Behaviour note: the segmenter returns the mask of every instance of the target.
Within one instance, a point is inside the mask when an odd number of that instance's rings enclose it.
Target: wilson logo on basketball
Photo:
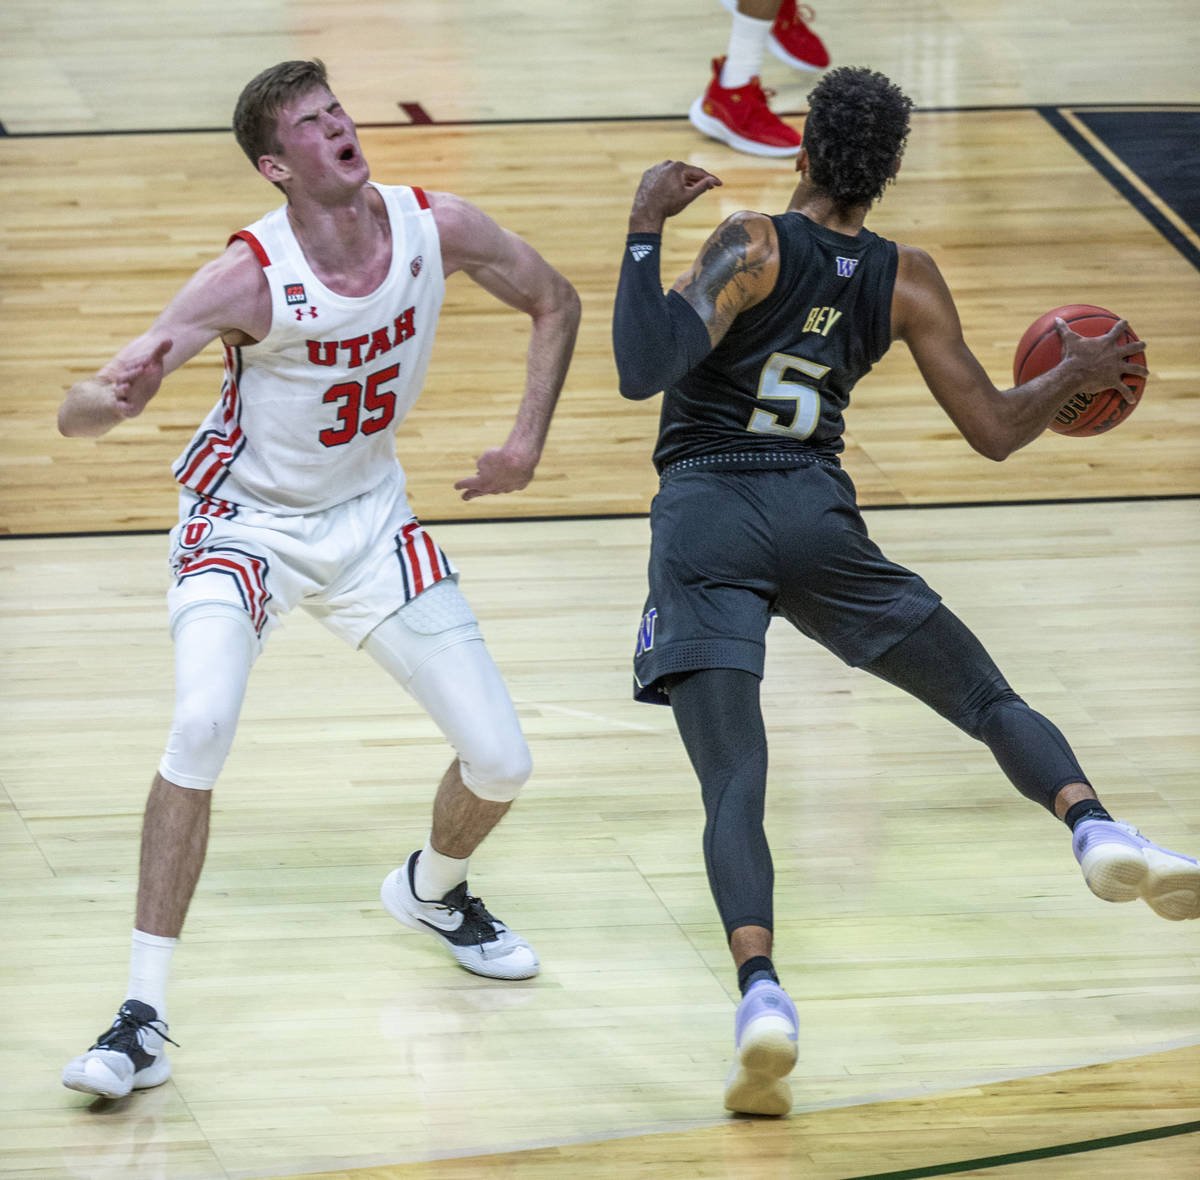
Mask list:
[[[188,549],[195,549],[212,533],[213,527],[211,521],[206,517],[197,517],[187,520],[182,527],[180,541],[181,546]]]
[[[1075,394],[1060,410],[1055,416],[1055,421],[1065,426],[1071,426],[1090,405],[1094,400],[1094,394],[1088,392]]]

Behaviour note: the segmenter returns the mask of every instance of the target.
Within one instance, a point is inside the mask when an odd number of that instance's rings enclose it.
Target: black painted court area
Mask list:
[[[1075,115],[1199,236],[1200,234],[1200,110],[1189,111],[1167,110],[1105,111],[1079,110]]]
[[[1200,109],[1131,108],[1116,110],[1067,107],[1040,109],[1043,116],[1195,267],[1200,270],[1200,133]],[[1069,110],[1122,164],[1128,172],[1116,167],[1065,119],[1061,110]],[[1190,229],[1191,235],[1185,234],[1149,199],[1143,189],[1129,179],[1131,173]]]

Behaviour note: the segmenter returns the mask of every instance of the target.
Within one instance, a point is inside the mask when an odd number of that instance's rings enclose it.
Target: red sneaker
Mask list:
[[[816,13],[807,5],[797,5],[796,0],[783,0],[768,38],[768,47],[775,56],[794,68],[805,70],[822,70],[830,64],[830,56],[821,40],[807,25],[805,21],[812,21]]]
[[[771,112],[766,101],[773,91],[764,91],[757,76],[744,86],[726,89],[719,84],[724,57],[713,60],[713,77],[703,95],[694,101],[689,111],[689,120],[698,130],[739,150],[761,156],[795,156],[801,145],[801,135]]]

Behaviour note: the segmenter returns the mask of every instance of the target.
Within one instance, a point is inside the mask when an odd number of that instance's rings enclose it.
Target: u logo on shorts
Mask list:
[[[207,517],[197,516],[188,519],[183,523],[180,534],[180,544],[182,548],[194,549],[201,545],[212,533],[213,525]]]

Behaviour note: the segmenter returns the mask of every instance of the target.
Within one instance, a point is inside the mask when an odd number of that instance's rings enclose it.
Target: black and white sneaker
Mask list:
[[[437,901],[425,901],[415,893],[414,872],[419,852],[413,852],[404,865],[391,872],[381,886],[381,899],[386,909],[396,920],[409,927],[430,932],[444,944],[462,967],[476,974],[490,978],[512,980],[531,978],[539,972],[539,959],[530,944],[489,913],[480,899],[469,894],[465,881]]]
[[[165,1052],[165,1042],[169,1040],[166,1023],[159,1019],[154,1007],[135,999],[126,999],[109,1029],[104,1031],[88,1051],[69,1062],[63,1069],[62,1082],[67,1088],[112,1099],[124,1097],[132,1090],[149,1088],[162,1084],[171,1075],[171,1067]]]

